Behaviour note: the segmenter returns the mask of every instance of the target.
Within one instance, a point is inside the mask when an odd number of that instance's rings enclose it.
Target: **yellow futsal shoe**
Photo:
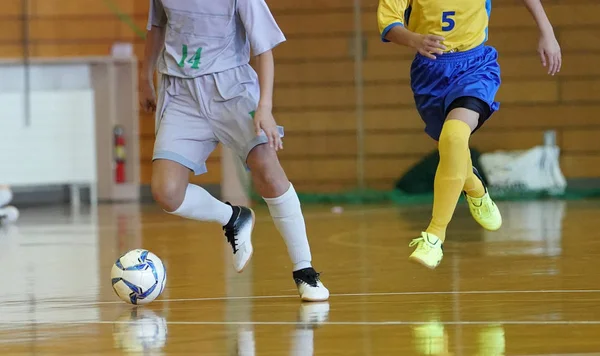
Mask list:
[[[422,232],[421,237],[412,240],[408,247],[416,247],[415,251],[409,256],[409,260],[419,263],[428,268],[433,269],[437,267],[443,258],[443,242],[435,235]]]
[[[468,203],[470,212],[475,221],[488,231],[497,231],[502,226],[502,217],[498,208],[489,195],[487,188],[484,183],[485,195],[480,198],[470,197],[468,194],[464,194]],[[480,180],[483,184],[483,180],[474,166],[473,168],[473,172]]]

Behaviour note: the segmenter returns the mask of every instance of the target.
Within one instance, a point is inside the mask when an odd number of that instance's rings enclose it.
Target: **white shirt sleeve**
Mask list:
[[[147,26],[147,30],[150,31],[153,26],[158,27],[164,27],[167,23],[167,17],[161,2],[161,0],[149,0],[150,4],[149,9],[149,13]]]
[[[265,0],[238,0],[237,5],[237,10],[245,29],[250,42],[251,48],[254,55],[259,55],[274,48],[286,40],[284,35],[277,24],[266,3]]]

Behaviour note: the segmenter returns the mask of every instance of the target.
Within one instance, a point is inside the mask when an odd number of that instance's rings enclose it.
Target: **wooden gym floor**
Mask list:
[[[445,258],[438,270],[430,271],[407,261],[409,241],[428,223],[429,206],[405,207],[374,206],[348,208],[341,214],[333,214],[328,207],[305,206],[315,265],[332,294],[329,303],[301,304],[297,297],[286,250],[263,207],[256,208],[259,219],[255,232],[255,253],[251,267],[240,275],[232,273],[227,262],[228,252],[218,226],[195,223],[167,215],[150,206],[124,205],[100,206],[97,211],[73,213],[62,208],[25,210],[18,226],[3,229],[0,236],[0,355],[120,355],[124,354],[177,355],[579,355],[600,354],[600,289],[596,259],[600,254],[600,201],[576,202],[551,201],[500,203],[506,221],[501,232],[485,233],[472,221],[463,205],[450,229]],[[168,285],[162,298],[137,310],[117,300],[111,288],[109,274],[112,263],[123,251],[142,246],[158,254],[168,267]]]

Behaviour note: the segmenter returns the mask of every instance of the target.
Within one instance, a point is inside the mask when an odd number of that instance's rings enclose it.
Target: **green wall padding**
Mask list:
[[[398,205],[408,205],[431,204],[433,200],[433,193],[419,194],[407,194],[397,190],[384,191],[372,190],[365,190],[363,191],[355,190],[351,191],[332,193],[320,193],[298,192],[298,196],[303,204],[347,205],[376,204],[392,203]],[[490,190],[490,193],[495,201],[523,201],[555,199],[566,200],[578,200],[600,198],[600,189],[568,189],[562,194],[553,194],[546,191],[530,192],[518,191],[506,191],[502,192]],[[262,204],[263,201],[258,194],[252,191],[251,196],[254,201]],[[459,199],[463,200],[463,196]]]

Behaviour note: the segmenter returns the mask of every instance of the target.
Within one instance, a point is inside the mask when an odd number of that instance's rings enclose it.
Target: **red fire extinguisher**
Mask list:
[[[124,131],[123,127],[119,126],[115,126],[114,131],[114,147],[115,151],[114,155],[115,163],[115,183],[125,183],[125,142]]]

